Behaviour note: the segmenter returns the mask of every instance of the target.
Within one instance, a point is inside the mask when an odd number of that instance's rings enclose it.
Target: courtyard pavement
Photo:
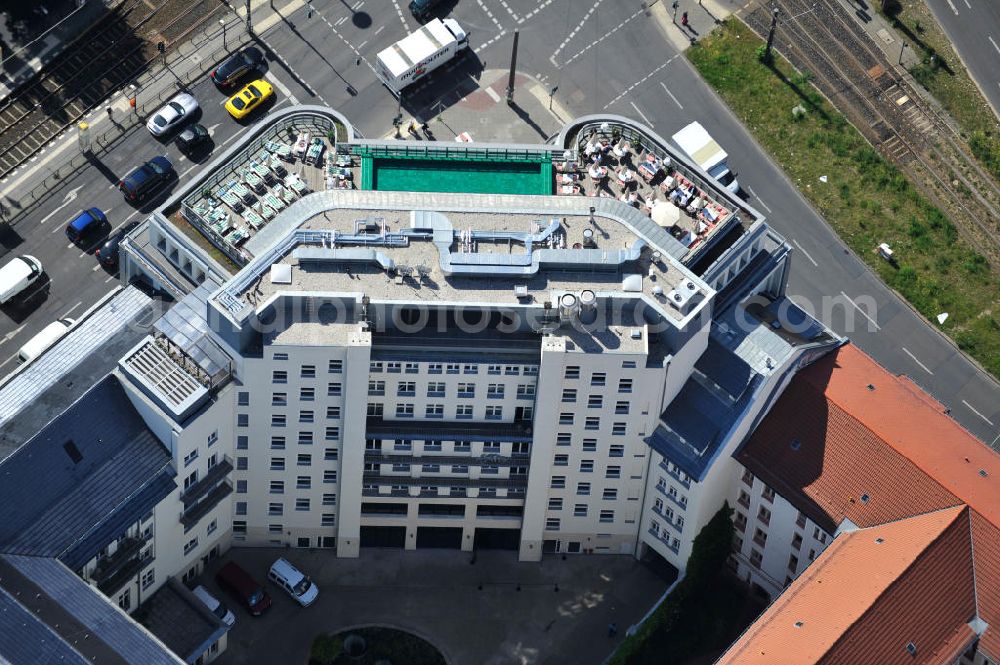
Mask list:
[[[426,550],[364,549],[359,559],[337,559],[332,551],[268,548],[235,548],[211,564],[198,583],[204,584],[236,611],[237,623],[230,632],[227,651],[216,662],[220,665],[263,663],[306,664],[312,639],[320,632],[337,632],[350,627],[375,624],[404,628],[428,640],[443,652],[450,665],[540,665],[600,663],[623,637],[628,626],[638,621],[669,584],[645,565],[628,556],[598,555],[549,556],[540,563],[518,563],[514,551],[483,551],[472,565],[470,554],[451,550]],[[254,618],[218,590],[213,575],[228,560],[235,560],[264,585],[274,602],[264,617]],[[283,556],[313,578],[321,590],[315,605],[303,609],[266,578],[267,568],[276,557]],[[615,639],[608,636],[608,625],[614,621],[620,629]]]

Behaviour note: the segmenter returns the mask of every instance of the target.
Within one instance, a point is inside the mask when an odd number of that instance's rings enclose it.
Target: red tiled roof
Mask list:
[[[966,631],[942,616],[935,623],[927,612],[938,590],[974,584],[978,615],[990,626],[980,638],[980,649],[996,661],[1000,651],[1000,457],[944,413],[945,409],[906,377],[894,377],[857,348],[847,345],[803,370],[794,380],[736,458],[776,491],[830,532],[846,518],[860,526],[871,526],[963,503],[969,507],[968,565],[956,567],[966,571],[964,580],[955,579],[952,570],[937,566],[924,568],[911,584],[933,590],[899,606],[891,626],[868,615],[859,626],[844,630],[843,639],[857,641],[870,623],[872,638],[859,641],[869,652],[895,655],[892,624],[925,618],[924,635],[941,634],[937,645],[926,639],[923,654],[933,654],[936,659],[926,662],[945,662],[947,652],[962,648]],[[846,590],[825,586],[825,602],[840,602]],[[786,592],[758,622],[765,622]],[[812,578],[803,574],[802,585]]]
[[[775,405],[737,457],[740,462],[779,494],[791,502],[825,530],[832,533],[845,517],[863,528],[958,504],[960,500],[935,482],[911,461],[881,440],[878,436],[810,385],[800,385],[793,381],[785,395]]]
[[[877,663],[881,665],[938,663],[941,650],[954,651],[952,645],[976,610],[972,582],[968,508],[954,507],[840,535],[816,560],[727,651],[717,663],[728,665],[788,665],[810,663]],[[917,654],[912,657],[905,647],[913,642]]]

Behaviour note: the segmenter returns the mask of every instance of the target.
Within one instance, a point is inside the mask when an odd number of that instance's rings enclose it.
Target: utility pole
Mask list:
[[[772,11],[772,18],[767,39],[764,57],[765,62],[770,62],[771,58],[771,51],[773,43],[779,11],[779,10],[776,6]]]
[[[513,98],[516,66],[519,37],[519,30],[515,30],[514,34],[508,85],[506,91],[506,101],[508,105],[512,105],[514,102]]]

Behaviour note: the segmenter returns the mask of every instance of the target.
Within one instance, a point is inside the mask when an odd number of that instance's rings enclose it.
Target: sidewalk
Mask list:
[[[647,12],[657,21],[670,43],[679,51],[684,51],[699,39],[709,34],[721,22],[747,5],[746,0],[677,0],[675,8],[673,0],[658,0],[648,7]],[[687,17],[687,25],[682,25],[685,13]]]
[[[122,0],[88,0],[78,8],[75,3],[58,3],[58,8],[52,6],[52,1],[39,6],[50,5],[48,14],[35,14],[30,26],[28,40],[24,43],[19,34],[13,34],[6,28],[5,21],[0,20],[0,52],[2,56],[0,63],[0,104],[16,89],[32,77],[60,53],[76,38],[107,13],[111,7]],[[10,12],[4,12],[3,17]]]
[[[476,142],[520,143],[539,144],[558,132],[561,127],[574,116],[559,103],[558,99],[550,99],[546,88],[532,77],[519,73],[515,77],[513,104],[509,105],[505,102],[508,77],[507,70],[489,69],[483,71],[480,80],[480,88],[452,102],[442,100],[447,107],[438,114],[429,109],[417,109],[410,115],[405,114],[400,128],[401,140],[426,140],[451,141],[464,134]],[[427,123],[430,134],[426,135],[419,131],[410,132],[411,123],[417,127],[423,122]],[[381,138],[395,139],[395,131],[390,126]]]

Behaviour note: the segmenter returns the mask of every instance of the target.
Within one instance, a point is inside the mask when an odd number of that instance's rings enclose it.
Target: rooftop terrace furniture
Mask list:
[[[265,223],[264,219],[258,213],[251,209],[247,209],[243,214],[243,218],[250,227],[256,231],[260,229]]]
[[[304,158],[306,152],[309,147],[310,135],[308,132],[303,132],[298,135],[292,153],[292,158]]]
[[[314,138],[311,142],[303,160],[307,164],[320,165],[325,145],[321,138]]]
[[[272,157],[268,163],[269,168],[273,173],[279,177],[283,177],[287,174],[287,170],[282,162],[276,157]]]
[[[284,181],[286,186],[291,188],[297,195],[301,196],[308,192],[308,188],[303,180],[298,175],[293,173],[287,176]]]
[[[282,211],[286,206],[286,204],[273,194],[273,193],[269,193],[263,197],[264,203],[276,211]]]
[[[275,141],[268,141],[265,145],[265,149],[270,153],[277,157],[286,161],[293,161],[292,150],[290,146],[284,143]]]

